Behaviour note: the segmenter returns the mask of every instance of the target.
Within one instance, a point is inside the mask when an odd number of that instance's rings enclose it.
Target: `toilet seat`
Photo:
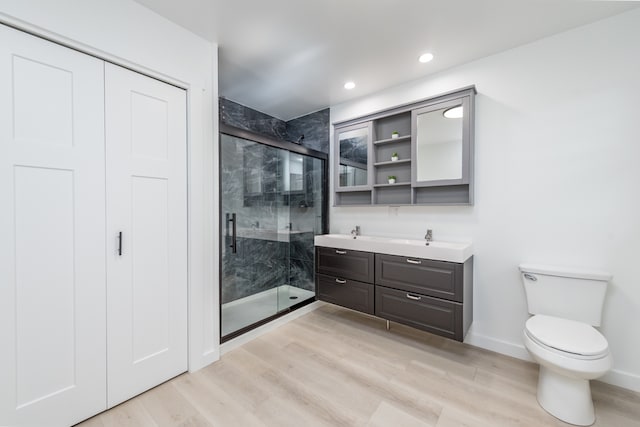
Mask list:
[[[593,327],[585,323],[544,315],[536,315],[527,320],[525,327],[525,332],[530,339],[539,345],[564,356],[579,359],[599,359],[605,357],[608,353],[608,343],[605,337]]]

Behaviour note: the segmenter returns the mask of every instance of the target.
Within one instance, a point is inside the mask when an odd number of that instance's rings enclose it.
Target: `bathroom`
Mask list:
[[[529,316],[519,264],[529,263],[610,272],[600,331],[607,340],[613,359],[612,367],[595,385],[596,425],[639,426],[640,346],[636,325],[640,324],[640,290],[634,268],[635,244],[640,238],[640,169],[634,165],[640,155],[636,94],[640,93],[640,60],[636,53],[640,30],[640,11],[632,1],[618,11],[590,17],[534,39],[517,40],[509,48],[485,52],[432,73],[410,51],[412,78],[370,90],[365,76],[341,74],[331,96],[338,101],[316,106],[300,90],[295,97],[299,112],[276,114],[267,105],[276,98],[270,91],[254,102],[242,100],[241,91],[232,93],[219,82],[232,73],[252,75],[260,63],[229,70],[236,57],[226,63],[218,62],[235,42],[193,33],[179,15],[185,10],[162,1],[72,2],[65,10],[41,0],[5,2],[0,8],[0,22],[122,65],[187,90],[188,124],[188,364],[182,377],[151,391],[150,397],[117,407],[96,421],[97,425],[116,425],[116,417],[131,416],[137,425],[154,425],[152,407],[159,413],[158,395],[165,393],[189,410],[205,408],[203,417],[209,424],[230,425],[222,404],[208,411],[198,395],[209,387],[230,408],[248,413],[237,419],[260,425],[247,414],[262,413],[266,425],[284,425],[287,412],[328,424],[367,424],[366,411],[375,412],[379,426],[405,412],[417,417],[416,405],[424,408],[423,425],[466,420],[439,399],[388,403],[391,393],[374,404],[357,399],[353,409],[334,404],[321,391],[328,381],[342,381],[338,370],[328,373],[326,382],[311,376],[314,367],[328,359],[330,353],[314,353],[302,330],[307,327],[310,335],[324,328],[340,332],[352,327],[347,339],[329,338],[327,344],[347,363],[347,350],[359,346],[360,335],[371,338],[381,353],[357,353],[368,362],[386,358],[375,378],[388,380],[388,390],[395,390],[389,365],[424,352],[424,361],[401,366],[426,371],[428,362],[444,372],[445,358],[458,362],[462,352],[478,354],[480,362],[508,372],[499,379],[528,400],[522,419],[474,417],[468,425],[531,425],[532,419],[540,419],[540,425],[564,425],[536,406],[536,368],[523,342],[523,328]],[[247,234],[264,228],[282,236],[301,231],[304,239],[324,233],[348,235],[358,225],[362,236],[422,240],[429,229],[435,242],[473,242],[473,322],[460,346],[392,322],[388,334],[383,320],[346,311],[310,298],[294,311],[288,304],[280,305],[239,336],[226,337],[222,322],[224,256],[233,225],[224,214],[238,213],[237,227]],[[335,206],[334,124],[471,86],[475,87],[474,203],[468,206]],[[236,206],[224,206],[223,126],[241,127],[266,139],[282,141],[325,155],[326,173],[314,181],[314,202],[288,201],[282,196],[278,208],[262,213],[268,219],[239,215],[249,202],[238,196]],[[281,386],[297,376],[318,389],[293,388],[305,398],[318,397],[330,411],[306,414],[300,401],[287,402],[280,388],[269,397],[264,377]],[[209,376],[232,391],[231,375],[249,382],[245,371],[256,375],[255,394],[247,382],[246,393],[223,397],[222,391],[202,379]],[[290,286],[314,292],[309,279],[309,257],[293,258],[290,251],[286,269],[298,266],[305,276],[304,284],[291,286],[292,274],[283,279]],[[274,370],[292,368],[291,375],[280,377],[256,360],[259,346]],[[287,62],[279,58],[280,70],[293,69],[308,56],[301,55]],[[363,391],[345,381],[335,395],[347,401],[347,392]],[[486,371],[458,371],[490,386]],[[356,82],[355,92],[346,92],[342,86],[348,78]],[[305,153],[287,144],[288,159]],[[257,79],[246,86],[247,94],[264,85]],[[235,121],[223,109],[228,106],[239,109]],[[267,40],[264,25],[251,39]],[[623,7],[617,2],[588,2],[598,6]],[[327,12],[314,5],[309,10],[327,19]],[[274,354],[284,347],[292,352],[278,360]],[[274,406],[268,408],[253,400],[259,395]],[[217,14],[229,14],[232,7],[225,3]],[[391,354],[393,347],[404,348],[405,356]],[[324,77],[309,72],[308,78],[321,83]],[[300,366],[304,358],[311,362],[309,372]],[[311,125],[298,126],[297,119],[308,119]],[[390,340],[374,337],[374,329]],[[478,394],[477,402],[492,405]],[[434,65],[444,52],[435,52]],[[327,325],[311,323],[312,316]],[[489,5],[480,16],[491,15]],[[495,412],[509,409],[497,404]],[[184,409],[189,418],[201,419]],[[522,365],[525,373],[513,373]],[[351,361],[355,373],[361,368]]]

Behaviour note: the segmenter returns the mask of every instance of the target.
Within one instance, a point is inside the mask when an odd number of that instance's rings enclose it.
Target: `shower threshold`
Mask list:
[[[315,293],[311,291],[288,285],[283,285],[252,295],[222,304],[221,313],[222,328],[221,333],[223,338],[247,327],[272,317],[282,312],[288,311],[291,307],[312,299],[315,297]]]

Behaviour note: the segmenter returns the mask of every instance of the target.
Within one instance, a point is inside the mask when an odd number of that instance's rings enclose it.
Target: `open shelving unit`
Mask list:
[[[369,149],[368,182],[366,186],[334,188],[334,201],[336,206],[415,205],[469,205],[473,203],[473,101],[476,89],[472,86],[420,101],[377,112],[366,116],[334,124],[336,135],[335,141],[339,141],[338,136],[342,130],[366,125],[370,131],[368,145]],[[465,98],[469,116],[467,128],[469,155],[462,159],[466,180],[417,181],[415,177],[416,159],[417,129],[415,121],[416,115],[420,110],[442,103]],[[395,184],[388,184],[388,176],[396,176]],[[391,161],[393,152],[398,154],[398,160]],[[393,132],[398,132],[398,137],[392,138]]]
[[[410,204],[412,199],[411,178],[411,111],[407,111],[391,115],[374,120],[373,127],[373,174],[374,178],[373,185],[372,204],[376,205],[399,204]],[[390,185],[387,178],[391,175],[396,176],[396,183]],[[397,161],[391,161],[392,153],[397,153],[399,158]],[[390,137],[395,130],[400,134],[397,138]]]

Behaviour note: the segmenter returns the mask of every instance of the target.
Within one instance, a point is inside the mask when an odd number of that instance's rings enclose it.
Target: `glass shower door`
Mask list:
[[[324,233],[324,212],[325,160],[305,153],[305,149],[294,147],[286,150],[286,144],[261,143],[222,133],[220,141],[221,228],[221,333],[223,341],[234,337],[270,318],[313,300],[315,296],[314,265],[314,235]]]
[[[221,217],[223,238],[221,264],[221,310],[222,336],[227,336],[280,312],[278,293],[281,286],[289,284],[288,257],[288,244],[281,242],[280,223],[289,222],[284,210],[278,182],[282,166],[280,149],[251,141],[221,134]]]
[[[323,177],[324,167],[323,160],[299,153],[287,152],[285,165],[283,169],[284,183],[283,187],[284,202],[287,206],[289,221],[288,227],[289,265],[289,282],[287,287],[280,288],[280,305],[281,309],[290,307],[309,299],[315,297],[314,262],[314,235],[323,233]]]

